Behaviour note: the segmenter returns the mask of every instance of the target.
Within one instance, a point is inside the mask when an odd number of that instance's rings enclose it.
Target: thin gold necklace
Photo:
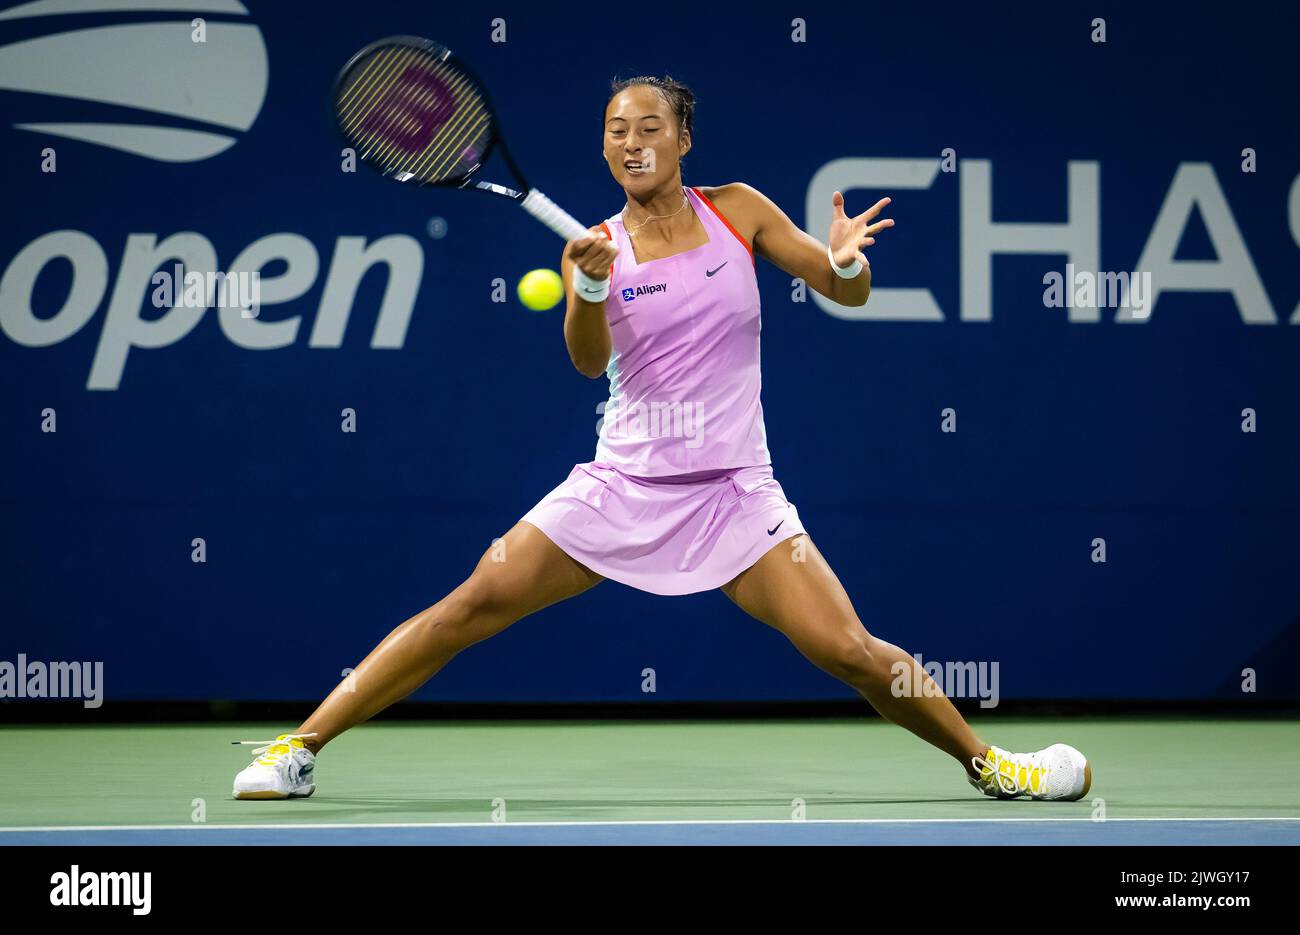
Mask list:
[[[670,219],[678,215],[687,207],[688,199],[685,191],[683,188],[683,199],[682,206],[672,213],[668,215],[660,216],[648,216],[643,220],[634,228],[628,229],[626,225],[626,215],[627,207],[623,208],[624,222],[624,228],[629,237],[646,225],[650,220],[659,220]]]

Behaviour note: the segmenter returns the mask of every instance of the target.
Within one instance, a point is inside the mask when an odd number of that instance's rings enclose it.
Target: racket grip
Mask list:
[[[521,203],[524,210],[547,226],[566,241],[589,236],[587,228],[562,209],[537,189],[531,189]]]

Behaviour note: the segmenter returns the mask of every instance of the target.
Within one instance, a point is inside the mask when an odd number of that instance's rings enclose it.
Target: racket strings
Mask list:
[[[350,134],[360,134],[359,126],[375,115],[377,108],[387,102],[391,108],[404,103],[408,105],[424,104],[433,93],[431,89],[422,96],[410,94],[409,86],[403,89],[407,92],[401,100],[391,97],[399,84],[403,70],[419,60],[419,53],[413,49],[402,49],[392,54],[380,54],[373,56],[362,75],[349,89],[340,102],[340,121],[345,131]]]
[[[382,48],[354,67],[351,79],[344,84],[336,103],[336,112],[345,135],[357,144],[361,157],[404,180],[414,177],[433,182],[468,173],[481,157],[491,124],[491,114],[473,82],[466,75],[425,50],[407,46]]]
[[[374,159],[392,164],[392,169],[407,177],[418,177],[428,181],[444,179],[454,174],[463,155],[472,166],[480,152],[472,144],[485,135],[491,120],[486,110],[467,89],[468,81],[459,75],[447,88],[456,99],[453,116],[419,153],[406,152],[398,140],[390,140],[374,152]],[[437,91],[427,91],[410,100],[411,106],[424,107],[436,96]]]
[[[362,157],[374,161],[390,163],[398,142],[398,135],[392,132],[404,117],[408,125],[414,121],[410,112],[416,107],[425,108],[435,91],[427,86],[424,94],[412,93],[411,85],[402,81],[406,69],[419,61],[423,55],[417,50],[406,46],[391,50],[385,50],[372,56],[360,78],[351,85],[340,104],[340,120],[345,133],[363,144]]]
[[[408,60],[414,57],[414,49],[408,54],[385,56],[374,55],[360,68],[355,77],[340,96],[336,106],[340,123],[346,134],[353,135],[357,124],[365,113],[363,109],[367,102],[373,105],[378,99],[377,95],[392,81],[400,67]]]
[[[444,178],[452,174],[456,163],[464,156],[472,152],[471,164],[476,163],[481,151],[473,147],[474,141],[485,135],[491,119],[486,109],[463,76],[457,76],[458,80],[452,87],[453,92],[461,96],[462,105],[458,109],[454,123],[448,124],[442,135],[426,149],[424,158],[415,165],[413,172],[425,178]],[[443,154],[436,163],[432,161],[440,150]]]

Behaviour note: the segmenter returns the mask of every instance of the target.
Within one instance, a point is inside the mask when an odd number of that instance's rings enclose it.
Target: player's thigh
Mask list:
[[[536,527],[520,521],[484,552],[472,574],[437,606],[437,617],[460,632],[467,644],[485,638],[525,616],[557,602],[584,592],[604,579],[570,557]]]
[[[821,667],[834,670],[853,663],[869,645],[870,637],[860,621],[844,588],[823,556],[806,534],[800,534],[773,547],[753,565],[722,588],[725,594],[750,615],[785,634],[804,655]]]

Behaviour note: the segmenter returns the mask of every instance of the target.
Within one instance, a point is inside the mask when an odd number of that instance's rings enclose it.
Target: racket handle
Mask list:
[[[589,236],[588,229],[552,201],[537,189],[531,189],[521,203],[526,211],[567,241]]]

